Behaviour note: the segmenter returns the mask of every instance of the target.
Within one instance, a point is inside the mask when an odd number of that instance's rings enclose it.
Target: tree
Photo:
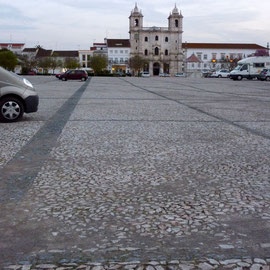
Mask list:
[[[64,63],[64,67],[68,69],[75,69],[80,67],[80,64],[76,58],[66,58]]]
[[[48,69],[51,67],[52,61],[50,57],[43,57],[45,58],[41,58],[38,62],[38,66],[42,68],[43,70],[43,74],[45,70],[45,73],[48,73]]]
[[[8,50],[0,50],[0,66],[1,66],[8,70],[12,70],[13,71],[17,64],[18,63],[16,55],[12,54],[14,53]]]
[[[148,60],[138,55],[136,55],[132,57],[129,60],[129,64],[130,68],[134,69],[136,71],[134,72],[138,74],[138,77],[142,68],[143,70],[143,68],[148,62]]]
[[[94,56],[90,58],[89,64],[92,69],[93,69],[95,74],[97,74],[103,71],[107,66],[107,58],[103,56],[95,55]]]
[[[58,62],[54,57],[50,57],[50,67],[53,71],[53,75],[55,70],[58,66]]]

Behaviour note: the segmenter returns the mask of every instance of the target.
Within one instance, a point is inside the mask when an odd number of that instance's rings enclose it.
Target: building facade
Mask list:
[[[105,39],[106,41],[108,53],[108,70],[112,72],[113,73],[120,72],[125,73],[129,72],[129,67],[130,47],[130,41],[127,39]]]
[[[193,54],[201,61],[199,62],[190,64],[186,62],[187,72],[196,71],[194,70],[200,71],[204,69],[209,70],[216,70],[224,68],[228,69],[232,69],[236,65],[238,61],[249,56],[253,54],[258,50],[267,50],[267,48],[256,44],[232,43],[184,43],[183,47],[185,54],[186,59],[189,59]]]
[[[136,55],[146,58],[148,61],[148,65],[144,67],[144,71],[149,71],[150,75],[159,75],[159,73],[167,73],[173,76],[174,74],[183,72],[183,62],[184,56],[182,48],[183,16],[178,10],[176,6],[168,18],[168,27],[143,27],[143,16],[136,4],[135,8],[132,10],[129,19],[130,47],[130,57],[134,57]]]

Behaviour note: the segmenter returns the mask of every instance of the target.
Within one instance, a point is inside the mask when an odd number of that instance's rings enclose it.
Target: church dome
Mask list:
[[[175,3],[175,6],[172,12],[172,14],[176,14],[179,15],[179,11]]]

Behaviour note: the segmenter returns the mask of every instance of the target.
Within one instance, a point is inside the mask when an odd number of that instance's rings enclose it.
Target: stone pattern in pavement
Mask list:
[[[23,268],[38,269],[49,267],[53,269],[124,269],[233,269],[268,269],[270,242],[269,235],[270,205],[269,178],[270,173],[269,132],[269,91],[264,82],[234,82],[227,80],[196,80],[164,78],[137,79],[93,78],[59,137],[57,142],[22,201],[2,206],[3,221],[0,229],[5,249],[21,251],[18,247],[23,243],[25,252],[16,256],[16,260],[30,262]],[[50,94],[60,103],[52,102],[51,115],[81,86],[76,82],[51,81],[40,85],[41,97],[41,113],[25,117],[33,122],[46,121],[46,113]],[[240,123],[255,130],[259,127],[262,137],[232,123]],[[26,229],[38,238],[34,241],[25,233]],[[69,258],[83,258],[83,262],[73,262]],[[89,262],[113,262],[93,265]],[[15,264],[14,269],[23,269],[19,264]],[[45,90],[55,86],[55,92]],[[61,261],[70,262],[75,265],[66,265]],[[16,122],[16,129],[21,130],[21,126]],[[154,263],[143,263],[154,258]],[[16,240],[8,235],[17,235]]]

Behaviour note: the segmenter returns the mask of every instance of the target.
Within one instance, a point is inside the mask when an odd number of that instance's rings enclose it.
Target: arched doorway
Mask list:
[[[153,74],[154,76],[158,76],[160,72],[160,64],[157,62],[156,61],[153,65]]]

